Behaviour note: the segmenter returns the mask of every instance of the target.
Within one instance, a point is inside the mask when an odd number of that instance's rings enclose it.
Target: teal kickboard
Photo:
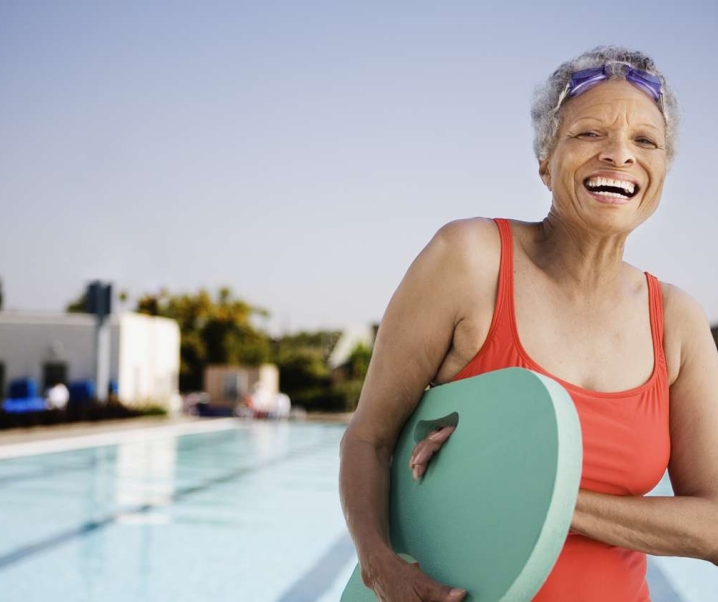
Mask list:
[[[418,560],[422,571],[439,583],[467,590],[466,602],[510,602],[531,601],[552,570],[568,535],[578,494],[582,467],[582,439],[579,419],[571,398],[562,386],[550,378],[522,368],[509,368],[445,384],[427,390],[399,435],[391,463],[390,506],[390,534],[393,551],[408,561]],[[432,459],[420,481],[414,481],[408,460],[416,443],[441,426],[456,426],[456,430]],[[377,602],[374,593],[362,583],[358,564],[341,598],[341,602]]]

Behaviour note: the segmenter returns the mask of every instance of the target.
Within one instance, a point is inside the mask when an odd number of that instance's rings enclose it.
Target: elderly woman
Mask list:
[[[387,307],[356,412],[341,442],[340,492],[346,520],[355,543],[364,581],[383,602],[462,600],[466,592],[436,582],[391,552],[387,513],[390,459],[398,434],[429,384],[440,384],[511,366],[525,367],[556,379],[572,396],[581,423],[584,448],[581,486],[570,532],[554,568],[534,600],[556,602],[636,602],[650,600],[646,578],[646,554],[693,557],[718,563],[718,355],[704,311],[688,294],[624,262],[625,239],[657,209],[676,142],[677,100],[649,56],[620,48],[602,46],[560,66],[538,92],[532,111],[540,178],[553,196],[548,216],[539,223],[475,218],[455,221],[441,227],[411,265]],[[447,427],[416,446],[412,460],[413,478],[421,478],[430,457],[451,434]],[[668,469],[676,497],[645,497]]]

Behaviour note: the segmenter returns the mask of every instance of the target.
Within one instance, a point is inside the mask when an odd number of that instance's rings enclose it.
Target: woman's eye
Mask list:
[[[636,140],[639,144],[656,146],[656,143],[652,140],[646,137],[640,137]]]
[[[598,137],[598,134],[595,132],[584,132],[578,135],[581,137],[593,138]]]

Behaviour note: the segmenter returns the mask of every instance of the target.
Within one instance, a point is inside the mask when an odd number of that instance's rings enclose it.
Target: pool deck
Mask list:
[[[195,416],[181,415],[172,417],[166,416],[152,416],[93,422],[85,422],[0,430],[0,448],[13,445],[107,434],[135,431],[143,429],[198,424],[206,424],[212,421],[228,419],[202,418]],[[296,422],[309,422],[348,423],[351,417],[352,413],[310,413]]]

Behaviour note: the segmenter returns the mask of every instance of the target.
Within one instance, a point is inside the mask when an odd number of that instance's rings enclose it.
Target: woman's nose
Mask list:
[[[600,154],[599,159],[612,165],[619,166],[631,165],[636,162],[635,155],[629,141],[622,137],[615,137],[607,140],[605,145]]]

